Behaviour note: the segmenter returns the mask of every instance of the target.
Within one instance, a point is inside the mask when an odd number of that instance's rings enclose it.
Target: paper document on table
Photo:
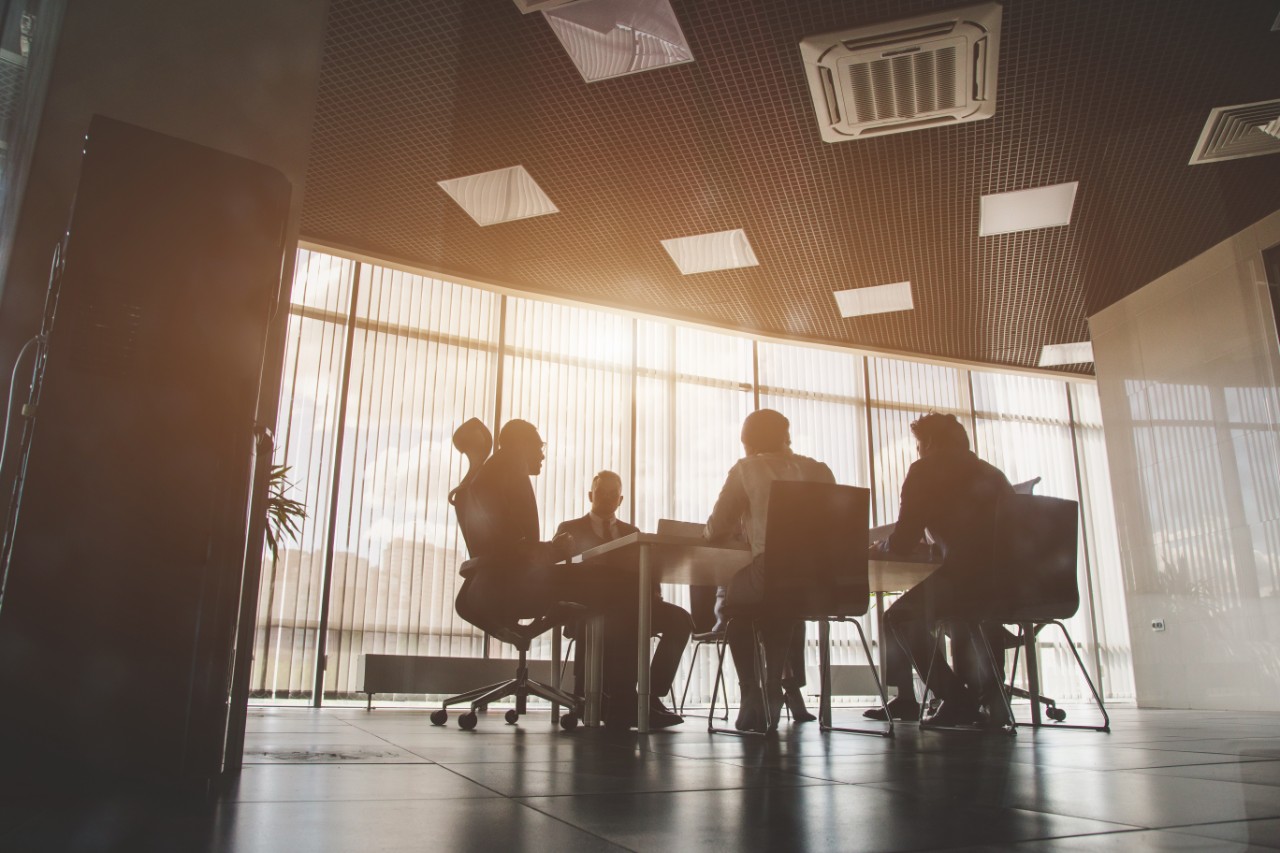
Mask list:
[[[868,535],[868,541],[870,545],[886,539],[891,535],[895,527],[895,523],[891,523],[870,529]]]
[[[685,538],[702,540],[705,525],[701,523],[681,521],[669,519],[659,519],[656,532],[660,535],[675,536]]]

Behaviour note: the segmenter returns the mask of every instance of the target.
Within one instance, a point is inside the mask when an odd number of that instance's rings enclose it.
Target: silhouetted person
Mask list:
[[[692,616],[683,608],[662,600],[659,585],[654,583],[651,625],[654,635],[661,636],[652,660],[651,679],[650,725],[654,728],[663,728],[683,723],[683,718],[664,706],[659,698],[670,691],[683,653],[693,629]],[[572,537],[575,554],[638,531],[636,527],[617,518],[616,513],[623,500],[621,476],[607,469],[594,476],[588,496],[591,508],[585,516],[560,523],[556,536],[567,534]],[[616,707],[612,699],[606,716],[613,725],[634,721],[636,704],[633,698],[627,707]],[[575,671],[577,683],[582,683],[582,655],[576,654]],[[635,651],[633,647],[628,653],[631,666],[635,665]],[[606,670],[617,663],[605,660]],[[600,566],[598,571],[609,572],[609,566]]]
[[[592,578],[585,568],[558,564],[573,554],[573,536],[558,533],[550,542],[541,541],[537,505],[530,478],[540,473],[545,456],[544,443],[536,428],[525,420],[512,419],[503,426],[499,434],[497,451],[482,465],[470,488],[476,525],[485,532],[472,557],[478,569],[458,597],[458,611],[485,610],[511,619],[547,610],[559,601],[577,602],[605,615],[605,659],[618,662],[604,673],[605,693],[630,694],[632,709],[635,703],[636,576],[609,579]]]
[[[765,603],[763,558],[770,487],[775,480],[792,480],[834,483],[835,479],[828,465],[791,451],[788,419],[775,410],[763,409],[748,415],[743,424],[741,438],[746,455],[731,468],[705,528],[704,536],[713,543],[727,541],[741,530],[752,550],[753,562],[734,576],[727,589],[725,603],[726,608],[753,607]],[[742,703],[736,723],[738,730],[763,731],[766,725],[765,708],[754,685],[758,683],[753,646],[753,621],[762,634],[768,681],[765,686],[770,726],[776,726],[783,701],[784,668],[794,655],[796,633],[804,631],[802,620],[759,618],[752,620],[736,618],[730,622],[727,635],[742,692]],[[803,680],[803,665],[798,672],[789,677]]]
[[[940,653],[933,663],[928,686],[943,703],[928,720],[943,725],[978,723],[981,700],[986,698],[993,715],[1002,716],[1004,705],[989,692],[999,688],[982,662],[985,652],[977,652],[972,625],[982,618],[1000,593],[991,571],[994,549],[994,519],[999,498],[1014,491],[1002,471],[977,457],[969,448],[969,440],[963,425],[951,414],[929,413],[911,424],[920,458],[912,464],[903,483],[898,520],[889,539],[871,546],[873,559],[888,554],[910,556],[919,551],[926,530],[942,554],[942,564],[932,575],[899,598],[885,613],[888,632],[886,681],[898,691],[888,707],[895,718],[914,719],[920,714],[912,677],[912,659],[923,676],[928,670],[937,640],[930,631],[937,619],[956,619],[951,637],[958,664],[967,670],[963,679],[950,668]],[[872,709],[865,715],[882,719],[882,709]]]

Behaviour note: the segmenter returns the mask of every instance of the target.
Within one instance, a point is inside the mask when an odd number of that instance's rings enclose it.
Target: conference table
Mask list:
[[[631,570],[638,573],[637,686],[637,728],[642,734],[649,731],[650,687],[650,639],[652,632],[652,586],[655,582],[684,585],[726,586],[736,573],[752,562],[751,551],[744,545],[714,545],[688,536],[654,533],[633,533],[592,548],[573,558],[571,563],[599,567],[601,571]],[[906,591],[928,577],[939,565],[935,562],[896,559],[888,560],[870,559],[868,569],[869,590],[876,595],[876,613],[883,630],[883,594]],[[584,724],[597,725],[599,721],[602,662],[602,621],[596,618],[587,623]],[[880,642],[880,672],[885,670],[885,644]]]

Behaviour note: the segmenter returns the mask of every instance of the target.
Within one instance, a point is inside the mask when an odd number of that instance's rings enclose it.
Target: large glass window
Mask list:
[[[1092,384],[963,368],[771,341],[495,291],[303,249],[297,262],[275,461],[290,466],[291,495],[307,504],[309,516],[298,537],[263,565],[253,680],[255,697],[275,700],[313,698],[318,674],[327,698],[357,697],[361,655],[369,653],[479,657],[515,653],[456,616],[453,605],[465,549],[446,498],[467,464],[451,445],[452,430],[474,416],[492,428],[517,416],[535,423],[548,443],[545,470],[534,482],[544,538],[562,521],[584,514],[592,474],[607,468],[622,475],[625,499],[620,514],[650,532],[662,518],[705,521],[729,468],[741,455],[741,420],[756,407],[775,408],[789,416],[794,450],[828,463],[840,483],[871,487],[874,525],[895,521],[901,483],[916,453],[908,424],[927,411],[954,412],[969,428],[976,450],[1017,481],[1041,476],[1040,492],[1082,501],[1082,597],[1086,600],[1072,630],[1112,697],[1132,696],[1132,675],[1120,568],[1096,393]],[[1077,697],[1074,674],[1057,663],[1065,649],[1047,648],[1046,687],[1054,696]],[[853,629],[835,626],[835,662],[862,663]],[[695,674],[689,702],[707,700],[713,675],[708,654]],[[666,599],[687,606],[687,588],[666,587]],[[531,651],[536,658],[548,654],[546,639]]]

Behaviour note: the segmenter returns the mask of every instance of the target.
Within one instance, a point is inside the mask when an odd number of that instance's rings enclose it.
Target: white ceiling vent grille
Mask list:
[[[990,118],[994,114],[1001,5],[988,3],[807,38],[799,44],[822,137],[828,143]]]
[[[1189,164],[1194,165],[1280,152],[1280,99],[1240,105],[1216,108],[1211,111]]]
[[[516,5],[522,13],[527,14],[535,12],[542,11],[579,2],[581,0],[514,0]]]

